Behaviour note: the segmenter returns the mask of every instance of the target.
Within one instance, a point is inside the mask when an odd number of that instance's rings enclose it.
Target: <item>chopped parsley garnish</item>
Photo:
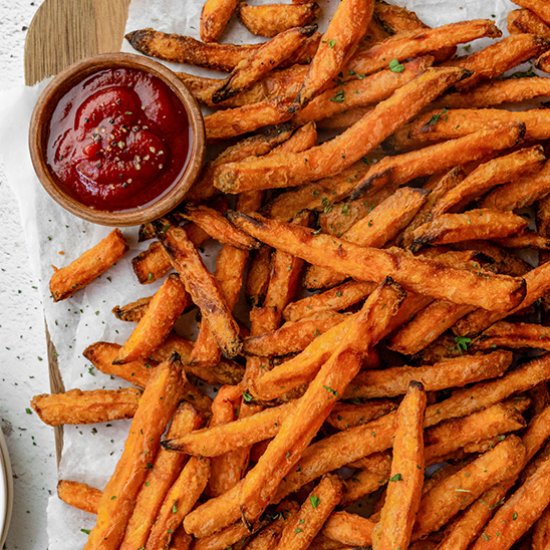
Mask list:
[[[462,353],[463,352],[467,351],[470,343],[471,343],[472,339],[467,337],[460,336],[456,336],[455,339],[456,346],[458,351]]]
[[[393,482],[400,481],[403,479],[401,473],[397,473],[388,479],[390,480],[388,481]]]
[[[318,507],[320,503],[320,499],[316,495],[312,495],[309,500],[311,504],[314,509],[318,508]]]
[[[440,112],[433,115],[431,117],[427,123],[427,126],[432,126],[436,124],[441,118],[446,116],[448,112],[448,108],[443,108]]]
[[[242,395],[243,396],[243,400],[247,403],[249,403],[252,401],[253,397],[248,391],[249,390],[245,390]]]
[[[345,94],[344,90],[340,90],[329,100],[332,102],[339,103],[343,103],[345,100]]]
[[[338,392],[332,388],[328,386],[324,385],[323,386],[323,387],[326,391],[330,393],[336,397],[338,397]]]
[[[404,65],[399,62],[398,59],[392,59],[388,65],[389,69],[393,72],[400,73],[404,71]]]

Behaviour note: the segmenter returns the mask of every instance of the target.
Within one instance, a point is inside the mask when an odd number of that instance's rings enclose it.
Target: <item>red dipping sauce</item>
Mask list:
[[[159,78],[139,69],[116,68],[99,71],[87,77],[68,91],[60,100],[51,118],[47,146],[47,163],[61,186],[68,194],[85,205],[102,210],[115,211],[146,205],[169,189],[184,171],[188,160],[190,141],[190,125],[185,109],[172,90]]]

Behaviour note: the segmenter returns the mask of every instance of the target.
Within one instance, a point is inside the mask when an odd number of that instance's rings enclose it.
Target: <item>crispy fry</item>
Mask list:
[[[511,181],[525,172],[536,172],[541,168],[545,160],[544,151],[539,145],[531,148],[523,149],[501,157],[494,159],[482,164],[468,175],[465,179],[447,193],[434,207],[433,213],[434,218],[446,212],[453,211],[460,209],[492,188],[496,185]]]
[[[286,321],[297,321],[311,315],[327,311],[337,311],[345,309],[365,299],[376,287],[375,283],[349,281],[322,293],[306,297],[298,301],[291,303],[284,308],[283,315]]]
[[[133,512],[129,520],[124,538],[120,546],[120,550],[131,550],[144,546],[161,505],[168,491],[178,476],[186,459],[184,455],[167,451],[161,448],[157,454],[151,468],[148,472],[144,483],[137,495]],[[168,437],[178,437],[199,427],[202,422],[201,418],[191,405],[183,404],[178,409],[174,415],[168,433]]]
[[[303,550],[307,549],[333,510],[339,503],[342,497],[343,487],[342,481],[336,475],[325,475],[308,496],[295,516],[287,522],[282,532],[278,547],[290,550]]]
[[[249,446],[258,441],[272,438],[277,434],[282,423],[295,408],[295,402],[290,402],[283,405],[265,409],[251,416],[244,417],[229,423],[220,424],[196,431],[178,438],[169,439],[162,442],[163,446],[168,449],[198,456],[213,457],[222,455],[237,448]]]
[[[115,306],[112,311],[117,319],[129,322],[139,322],[144,315],[153,297],[154,296],[147,296],[122,306]],[[190,306],[190,298],[188,304]]]
[[[146,312],[131,335],[123,346],[114,362],[118,364],[147,358],[159,347],[171,331],[177,319],[189,302],[188,294],[178,276],[170,275],[154,296]]]
[[[315,97],[304,108],[297,112],[293,119],[294,123],[301,124],[310,121],[322,120],[357,107],[362,107],[374,104],[389,97],[393,92],[425,71],[433,63],[433,58],[426,56],[405,63],[403,72],[396,72],[389,70],[384,70],[364,78],[347,81],[336,87],[331,87]]]
[[[227,193],[236,193],[248,190],[295,186],[307,181],[316,180],[339,172],[355,163],[377,146],[397,128],[415,114],[448,87],[463,77],[463,72],[457,71],[448,72],[444,69],[431,68],[399,89],[389,98],[381,102],[358,122],[340,135],[303,153],[297,153],[289,155],[274,155],[261,159],[227,164],[218,168],[215,175],[215,186]],[[348,147],[350,143],[354,144],[353,148]]]
[[[426,404],[426,395],[420,383],[411,382],[406,395],[399,407],[397,413],[397,424],[393,449],[393,457],[388,487],[384,504],[380,515],[380,519],[373,531],[373,550],[392,548],[407,548],[410,542],[413,527],[420,502],[424,477],[424,452],[423,433],[424,415]]]
[[[102,494],[100,490],[92,487],[86,484],[74,481],[60,480],[57,485],[57,493],[59,498],[67,504],[89,513],[92,514],[96,514],[100,498]]]
[[[515,436],[510,436],[503,441],[456,473],[450,476],[435,486],[422,497],[414,529],[413,538],[417,539],[423,537],[439,528],[457,513],[465,508],[490,487],[501,481],[507,479],[524,460],[525,451],[520,439]]]
[[[550,250],[550,239],[531,231],[527,231],[517,236],[498,239],[494,239],[495,243],[505,248],[509,248],[513,249],[520,248],[524,249],[527,248],[532,248],[542,250]]]
[[[401,32],[427,28],[427,27],[418,17],[415,12],[406,9],[401,7],[378,1],[375,5],[374,14],[374,19],[380,22],[384,28],[392,35]]]
[[[344,67],[347,62],[354,53],[360,41],[363,37],[372,18],[374,6],[374,0],[344,0],[338,6],[324,34],[318,49],[311,62],[310,67],[296,101],[302,108],[336,76]]]
[[[248,88],[293,55],[317,29],[316,24],[305,27],[295,27],[280,33],[270,40],[262,44],[259,49],[246,59],[240,62],[230,74],[221,82],[219,87],[213,93],[212,98],[213,104],[218,104]]]
[[[507,27],[510,34],[524,33],[528,33],[544,37],[545,38],[550,38],[550,27],[539,17],[532,11],[525,9],[519,9],[509,12],[507,19]]]
[[[268,4],[252,6],[244,2],[240,4],[238,14],[239,19],[244,26],[253,34],[266,37],[272,37],[294,27],[301,27],[313,23],[317,18],[320,12],[320,7],[316,2],[305,2],[290,4]]]
[[[517,34],[508,37],[480,51],[465,57],[451,60],[445,63],[450,66],[459,66],[471,71],[473,75],[457,85],[457,89],[462,89],[475,85],[480,81],[494,78],[524,62],[539,55],[548,49],[550,43],[547,39],[529,34]]]
[[[247,250],[258,248],[259,244],[253,239],[239,231],[229,224],[222,214],[212,208],[201,205],[194,205],[186,204],[181,212],[181,216],[185,219],[192,221],[200,227],[214,239],[223,244],[230,245],[240,249]]]
[[[349,215],[342,215],[340,209],[334,207],[331,212],[325,215],[321,215],[321,224],[331,227],[331,232],[342,232],[346,230],[358,219],[366,214],[371,207],[370,202],[365,200],[365,192],[384,185],[385,180],[384,175],[391,174],[391,178],[394,183],[401,185],[412,179],[436,172],[447,170],[455,166],[486,157],[497,151],[511,147],[520,142],[524,133],[524,127],[519,124],[512,124],[486,129],[457,139],[433,145],[420,150],[386,158],[372,167],[364,178],[355,184],[351,202],[347,202]]]
[[[431,365],[415,367],[397,367],[366,371],[359,374],[350,385],[345,394],[345,398],[366,398],[366,399],[397,396],[406,393],[409,383],[414,380],[421,382],[427,391],[435,391],[452,387],[461,387],[471,383],[501,376],[511,364],[513,358],[512,353],[498,350],[486,355],[476,355],[459,357]]]
[[[250,264],[246,281],[246,294],[252,306],[257,307],[263,304],[269,281],[269,276],[271,268],[271,250],[267,247],[263,247],[258,250],[252,258],[251,264]]]
[[[256,465],[245,477],[240,496],[241,514],[245,522],[258,518],[274,495],[281,480],[299,459],[301,455],[330,412],[335,402],[361,367],[361,359],[381,337],[388,321],[395,313],[404,297],[403,290],[390,280],[379,287],[367,300],[361,311],[356,318],[353,328],[343,339],[329,359],[322,367],[291,415],[282,423],[281,428]]]
[[[340,236],[344,240],[365,247],[372,247],[381,248],[396,237],[408,224],[425,202],[427,193],[424,189],[405,187],[399,189],[378,205],[366,216],[358,221]],[[308,270],[304,279],[304,283],[307,288],[321,288],[337,284],[345,279],[345,275],[323,268],[312,266]]]
[[[401,61],[408,58],[419,56],[482,37],[500,37],[501,33],[493,22],[488,20],[479,19],[445,25],[431,29],[419,29],[415,31],[400,33],[374,46],[355,55],[348,65],[349,69],[361,74],[369,74],[386,67],[391,60]]]
[[[193,538],[184,531],[183,527],[180,526],[176,531],[172,537],[170,544],[170,550],[190,550],[193,542]]]
[[[106,486],[99,504],[96,525],[90,534],[85,548],[89,550],[97,548],[105,550],[118,548],[123,538],[126,525],[132,513],[137,495],[147,475],[147,464],[151,462],[158,449],[161,436],[169,420],[175,412],[182,391],[182,368],[180,360],[175,357],[157,366],[141,398],[131,426],[124,450],[112,476]]]
[[[535,524],[533,529],[532,544],[532,550],[543,550],[550,546],[550,508],[547,508],[540,517]]]
[[[550,52],[546,51],[540,55],[536,60],[534,64],[535,67],[540,70],[544,72],[549,73],[550,71]]]
[[[201,13],[200,24],[200,33],[201,39],[205,42],[214,42],[218,41],[231,17],[237,7],[237,0],[206,0]]]
[[[448,94],[435,102],[434,108],[461,109],[467,109],[497,106],[506,103],[515,103],[535,99],[539,97],[544,97],[550,94],[550,83],[547,78],[541,77],[534,77],[530,78],[514,78],[492,81],[475,87],[470,90]]]
[[[519,5],[533,12],[537,15],[544,21],[548,24],[550,24],[550,7],[542,0],[514,0],[514,3]]]
[[[387,458],[383,470],[379,469],[372,470],[368,468],[354,473],[352,477],[345,481],[346,489],[342,504],[346,506],[353,503],[374,492],[387,483],[390,476],[391,459],[391,455],[383,455]]]
[[[71,297],[79,290],[85,287],[104,273],[122,257],[129,248],[123,235],[119,229],[115,229],[109,235],[68,265],[59,269],[54,266],[54,273],[50,280],[49,288],[54,301],[59,301]]]
[[[284,355],[289,353],[300,352],[312,342],[318,336],[344,320],[345,315],[335,312],[328,311],[296,321],[289,321],[276,331],[255,336],[251,336],[244,340],[243,350],[245,354],[264,356]]]
[[[483,199],[481,206],[485,208],[492,208],[500,210],[514,210],[528,206],[550,193],[550,163],[547,162],[541,170],[535,174],[509,183],[494,190]]]
[[[247,540],[251,535],[250,530],[243,523],[238,522],[217,533],[211,535],[197,540],[194,545],[194,550],[219,550],[236,547],[242,547],[242,545],[246,544]]]
[[[349,428],[355,426],[369,422],[386,414],[395,409],[397,405],[393,401],[387,400],[376,400],[357,405],[345,403],[337,403],[334,407],[331,413],[327,418],[327,423],[340,430],[344,430]]]
[[[527,292],[525,297],[519,305],[507,312],[490,312],[482,310],[476,310],[459,320],[452,331],[458,336],[468,337],[476,335],[489,327],[496,322],[509,316],[530,306],[550,290],[550,263],[546,263],[526,273],[524,277],[527,287]]]
[[[156,550],[169,544],[171,535],[184,518],[194,506],[206,486],[210,470],[209,460],[201,457],[191,457],[181,471],[178,477],[169,490],[161,506],[145,546],[146,550]]]
[[[151,243],[147,249],[140,253],[132,259],[132,266],[138,280],[142,284],[149,284],[154,282],[168,273],[172,267],[168,257],[159,242],[156,241]]]
[[[388,251],[361,247],[326,235],[316,235],[310,230],[263,218],[257,215],[253,217],[230,211],[229,218],[237,226],[265,243],[300,257],[313,264],[331,268],[361,280],[380,280],[381,272],[392,277],[406,288],[438,298],[490,308],[508,308],[520,301],[525,290],[523,281],[519,279],[514,280],[506,276],[475,273],[446,267],[437,262],[412,257],[396,249]],[[442,284],[442,275],[445,274],[447,284]],[[455,292],[455,288],[461,288],[460,296]]]
[[[333,513],[325,524],[322,533],[330,539],[345,544],[353,546],[369,546],[372,542],[372,534],[375,523],[372,521],[355,514],[342,511]]]
[[[550,473],[550,457],[546,457],[524,483],[497,511],[483,531],[480,538],[471,546],[475,550],[488,548],[493,549],[507,549],[525,533],[541,515],[550,502],[550,485],[547,481]]]
[[[497,322],[477,337],[472,344],[473,349],[480,350],[492,349],[498,347],[513,349],[529,348],[550,350],[550,328],[537,324]]]
[[[138,404],[141,398],[141,391],[133,388],[127,388],[116,390],[97,390],[83,391],[75,389],[62,393],[37,395],[32,398],[31,405],[42,421],[50,426],[58,426],[66,424],[89,424],[114,420],[132,418],[138,408]]]
[[[520,233],[527,228],[528,222],[522,217],[509,212],[502,211],[485,208],[478,208],[463,213],[447,214],[441,214],[432,221],[422,225],[413,231],[411,248],[415,250],[427,244],[436,245],[447,244],[471,240],[503,238]]]
[[[348,110],[317,121],[319,127],[326,130],[333,130],[339,132],[345,131],[348,128],[359,121],[363,116],[372,111],[372,107],[356,107]]]
[[[472,243],[458,243],[453,248],[465,250],[473,250],[477,251],[488,258],[493,262],[492,266],[496,272],[516,276],[522,276],[532,269],[532,266],[512,253],[491,243],[481,241],[477,241]]]
[[[187,237],[184,229],[172,226],[159,237],[174,266],[178,270],[191,297],[201,310],[204,319],[207,319],[211,330],[223,354],[228,357],[233,357],[239,353],[242,345],[239,338],[239,329],[224,298],[218,282],[206,269],[199,254]]]

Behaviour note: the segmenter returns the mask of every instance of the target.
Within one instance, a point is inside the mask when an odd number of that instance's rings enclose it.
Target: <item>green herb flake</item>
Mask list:
[[[299,534],[303,532],[304,531],[300,528],[298,526],[295,530],[295,534]]]
[[[392,59],[388,65],[389,69],[393,72],[400,73],[404,71],[404,65],[399,62],[398,59]]]
[[[26,414],[31,415],[32,415],[32,410],[30,408],[26,408],[25,410]]]
[[[172,513],[175,514],[177,513],[177,504],[174,504],[172,508]]]
[[[330,387],[325,385],[323,385],[323,387],[326,391],[330,393],[336,397],[339,395],[337,391]]]
[[[470,343],[471,343],[472,339],[467,337],[460,336],[456,336],[455,339],[456,346],[458,351],[462,353],[463,352],[467,351]]]
[[[345,100],[345,94],[344,90],[339,90],[334,96],[330,98],[331,103],[332,102],[339,103],[343,103]]]
[[[396,473],[396,474],[389,478],[390,483],[391,482],[395,482],[400,481],[403,479],[401,473]]]
[[[512,516],[512,520],[515,521],[517,520],[518,516],[517,512],[514,512]]]
[[[153,277],[153,275],[150,271],[147,276],[147,280],[150,281],[152,281]]]
[[[320,503],[320,498],[315,495],[311,495],[309,499],[311,504],[314,509],[317,509]]]
[[[249,403],[252,401],[253,397],[248,391],[249,390],[245,390],[242,395],[243,396],[243,400],[247,403]]]
[[[326,41],[326,42],[331,49],[336,45],[336,40],[334,39],[330,39]]]
[[[427,123],[427,126],[432,126],[436,124],[441,119],[445,120],[446,116],[447,116],[448,110],[447,108],[443,108],[440,112],[433,115],[431,117]]]

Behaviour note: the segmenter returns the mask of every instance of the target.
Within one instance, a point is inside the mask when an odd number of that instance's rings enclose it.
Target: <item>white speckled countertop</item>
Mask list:
[[[7,185],[3,171],[0,166],[0,310],[0,425],[8,444],[14,473],[15,499],[11,526],[5,550],[47,550],[46,517],[47,496],[55,490],[56,480],[53,432],[33,416],[25,413],[32,395],[49,391],[49,387],[44,328],[39,295],[30,265],[20,225],[17,204]],[[0,17],[3,43],[0,47],[0,90],[23,84],[23,49],[26,30],[41,0],[0,0]]]

